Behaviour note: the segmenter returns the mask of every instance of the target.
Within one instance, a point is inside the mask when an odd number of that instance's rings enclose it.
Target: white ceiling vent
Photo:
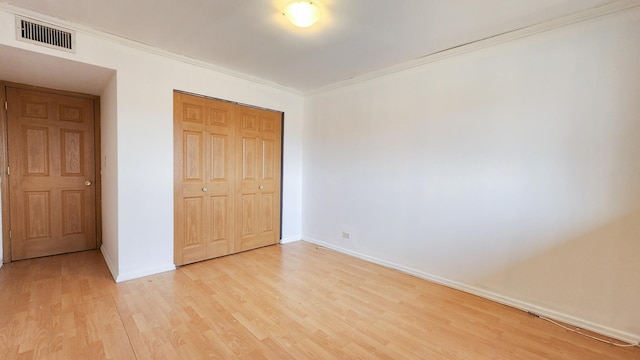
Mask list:
[[[67,29],[24,17],[16,16],[16,38],[18,40],[44,46],[69,52],[75,52],[75,32]]]

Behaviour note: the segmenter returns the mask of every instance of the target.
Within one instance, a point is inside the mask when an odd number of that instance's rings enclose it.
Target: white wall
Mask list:
[[[101,200],[102,206],[102,242],[101,251],[113,275],[117,279],[120,273],[118,257],[119,253],[118,240],[118,231],[119,227],[118,216],[118,160],[117,105],[117,74],[114,74],[108,82],[100,95],[100,104],[101,108],[100,123],[101,173],[102,196]]]
[[[316,94],[306,99],[303,156],[303,238],[526,309],[530,309],[629,341],[640,341],[640,91],[640,8],[636,8],[465,54],[371,80]],[[350,239],[342,239],[342,231],[350,232]]]
[[[52,58],[69,60],[67,64],[58,62],[58,72],[63,72],[65,67],[80,63],[114,70],[116,75],[104,79],[101,89],[101,117],[103,204],[103,254],[116,280],[121,281],[167,270],[173,269],[173,90],[177,89],[277,110],[285,112],[283,182],[283,242],[299,240],[301,236],[301,151],[303,100],[302,95],[279,87],[195,65],[191,65],[181,60],[134,48],[116,39],[68,24],[60,24],[77,30],[77,54],[70,54],[15,41],[14,12],[54,23],[59,21],[8,6],[0,6],[0,46],[29,50],[35,55],[44,54]],[[2,63],[18,71],[28,71],[19,63]],[[55,78],[56,71],[45,77]],[[42,83],[52,83],[43,76]]]

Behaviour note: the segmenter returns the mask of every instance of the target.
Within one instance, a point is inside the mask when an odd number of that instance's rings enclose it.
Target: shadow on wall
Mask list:
[[[600,324],[607,324],[613,327],[623,328],[635,334],[640,334],[640,263],[640,208],[612,220],[608,223],[580,234],[540,253],[507,266],[500,271],[478,280],[486,288],[517,300],[524,300],[528,303]]]

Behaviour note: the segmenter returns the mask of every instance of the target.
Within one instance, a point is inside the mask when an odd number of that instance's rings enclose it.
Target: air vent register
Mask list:
[[[24,17],[16,16],[16,36],[17,40],[23,41],[52,48],[70,52],[75,52],[75,32],[66,29],[42,22]]]

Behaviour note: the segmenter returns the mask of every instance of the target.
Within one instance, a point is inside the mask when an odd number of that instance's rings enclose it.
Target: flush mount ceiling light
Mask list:
[[[318,20],[320,11],[318,5],[312,1],[294,1],[285,7],[283,15],[293,24],[296,26],[305,28],[311,26]]]

